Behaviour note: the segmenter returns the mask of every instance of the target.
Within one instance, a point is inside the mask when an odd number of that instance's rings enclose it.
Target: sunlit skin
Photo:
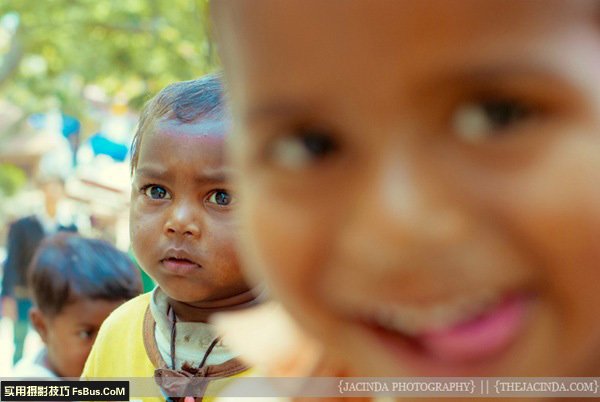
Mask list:
[[[154,278],[168,297],[179,319],[195,321],[193,306],[202,307],[205,303],[237,295],[248,289],[242,277],[234,245],[234,234],[237,229],[237,220],[233,217],[232,209],[236,202],[229,183],[230,170],[224,160],[224,123],[206,120],[183,124],[173,120],[164,119],[157,122],[152,130],[144,134],[140,144],[139,157],[132,183],[130,226],[132,246],[138,261],[147,273]],[[177,257],[179,261],[168,261],[168,257]]]
[[[307,331],[318,338],[358,376],[600,376],[600,246],[600,30],[600,3],[592,1],[379,1],[303,0],[221,1],[213,2],[213,13],[236,126],[232,149],[239,180],[243,256],[253,272],[266,279],[272,290]],[[407,352],[404,344],[386,345],[363,323],[365,306],[441,306],[487,292],[502,298],[517,294],[523,301],[525,314],[504,346],[488,356],[455,363]]]
[[[80,377],[85,363],[101,325],[111,312],[121,305],[126,300],[107,300],[78,298],[65,305],[61,311],[56,316],[50,317],[42,314],[38,308],[34,307],[30,313],[32,323],[40,335],[47,348],[47,358],[45,363],[51,371],[62,377]]]

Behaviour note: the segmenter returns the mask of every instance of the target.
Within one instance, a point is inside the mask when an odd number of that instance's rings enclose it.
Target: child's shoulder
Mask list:
[[[116,327],[121,327],[124,325],[130,325],[138,321],[142,321],[145,312],[149,305],[151,296],[151,292],[147,292],[136,297],[126,302],[113,311],[107,318],[102,325],[101,332],[105,332]]]
[[[12,377],[25,378],[34,377],[47,378],[52,377],[53,379],[57,375],[54,373],[43,364],[47,354],[47,349],[43,348],[36,355],[23,357],[14,367],[12,371]]]
[[[149,304],[152,295],[152,291],[150,291],[139,295],[127,301],[113,311],[109,317],[118,316],[131,313],[140,310],[144,311]]]

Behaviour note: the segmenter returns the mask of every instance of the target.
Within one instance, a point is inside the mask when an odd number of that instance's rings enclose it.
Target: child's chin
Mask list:
[[[526,355],[516,356],[511,350],[480,361],[476,361],[452,364],[438,361],[435,357],[416,355],[407,358],[402,362],[391,356],[384,356],[373,353],[369,356],[359,355],[351,357],[352,375],[359,377],[554,377],[571,376],[566,372],[551,369],[561,364],[558,360],[550,361],[544,356],[532,355]]]
[[[212,292],[203,284],[194,282],[187,280],[189,281],[178,281],[166,282],[159,285],[161,289],[170,299],[185,303],[192,303],[210,299]]]
[[[210,296],[205,294],[188,294],[186,295],[182,295],[174,297],[171,299],[178,301],[178,302],[188,304],[192,306],[199,304],[207,300],[210,300]]]

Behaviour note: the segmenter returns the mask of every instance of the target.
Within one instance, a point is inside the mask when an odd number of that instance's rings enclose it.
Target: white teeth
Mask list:
[[[415,335],[418,328],[417,321],[418,317],[414,316],[413,312],[409,309],[401,312],[395,311],[396,310],[394,306],[381,306],[374,309],[373,312],[372,319],[380,325],[385,328],[391,329],[405,333],[409,335]]]
[[[382,326],[388,328],[394,327],[395,325],[394,320],[394,316],[392,310],[388,308],[376,308],[373,312],[373,316],[374,320]]]
[[[449,327],[476,317],[489,309],[499,298],[497,293],[485,292],[475,297],[462,297],[448,303],[429,306],[413,306],[392,304],[378,305],[363,310],[362,316],[374,321],[382,327],[412,336]]]
[[[406,333],[408,335],[417,335],[421,325],[420,318],[416,310],[409,309],[404,312],[397,312],[394,316],[394,325],[393,329],[396,329],[397,331]]]

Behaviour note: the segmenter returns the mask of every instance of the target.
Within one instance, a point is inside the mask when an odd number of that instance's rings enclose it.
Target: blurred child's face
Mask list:
[[[239,136],[232,141],[240,176],[243,249],[252,266],[262,270],[273,289],[301,323],[347,362],[355,375],[599,375],[600,352],[600,110],[600,7],[593,1],[378,1],[265,0],[258,2],[215,1],[215,16]]]
[[[246,287],[240,272],[233,243],[236,222],[232,216],[232,207],[235,201],[230,189],[228,176],[230,172],[224,161],[224,123],[203,120],[196,123],[182,124],[172,120],[161,120],[155,124],[155,129],[145,134],[141,140],[138,163],[133,177],[130,223],[132,246],[140,265],[153,277],[172,300],[188,303],[215,300],[241,293]]]
[[[53,317],[44,316],[37,308],[32,310],[32,320],[48,350],[48,363],[51,369],[58,375],[64,377],[79,377],[83,370],[84,365],[101,325],[111,312],[125,301],[116,301],[85,299],[79,299],[66,305],[59,314]]]

